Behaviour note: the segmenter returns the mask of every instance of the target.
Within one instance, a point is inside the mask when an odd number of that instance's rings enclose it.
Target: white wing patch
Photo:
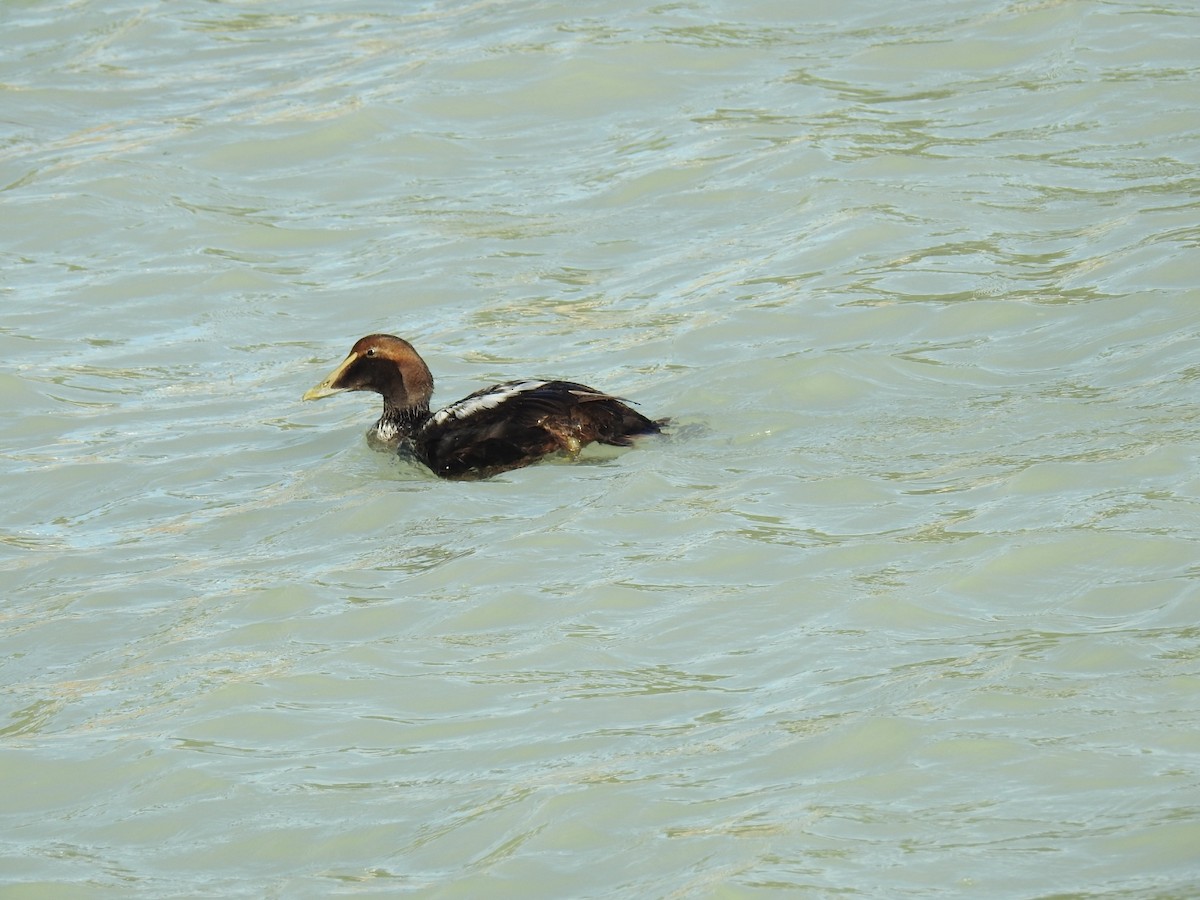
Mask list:
[[[547,381],[516,381],[497,385],[487,392],[476,396],[472,396],[456,402],[436,412],[431,419],[434,424],[440,424],[451,418],[464,419],[481,411],[494,408],[522,392],[534,390],[545,385]]]

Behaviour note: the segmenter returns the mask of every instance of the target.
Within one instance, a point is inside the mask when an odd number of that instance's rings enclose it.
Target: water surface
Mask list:
[[[1197,12],[1187,3],[1090,2],[726,3],[573,6],[554,3],[140,3],[6,4],[0,156],[0,395],[5,411],[0,623],[0,885],[15,896],[932,896],[1184,898],[1200,892],[1200,669],[1197,426]],[[372,330],[403,334],[426,355],[445,403],[496,379],[565,376],[614,391],[675,422],[671,438],[470,483],[443,483],[364,445],[375,405],[357,394],[302,406],[298,397]]]

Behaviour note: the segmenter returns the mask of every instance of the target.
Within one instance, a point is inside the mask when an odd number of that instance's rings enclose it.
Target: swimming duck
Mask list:
[[[530,464],[556,451],[577,454],[583,446],[593,442],[629,447],[634,436],[659,432],[666,421],[655,422],[628,407],[621,399],[582,384],[567,381],[517,380],[485,387],[433,413],[430,408],[434,380],[426,364],[409,342],[389,334],[370,334],[356,341],[345,360],[317,385],[303,395],[303,400],[314,400],[347,391],[373,391],[383,396],[383,413],[366,435],[373,447],[409,453],[443,478],[484,477]]]

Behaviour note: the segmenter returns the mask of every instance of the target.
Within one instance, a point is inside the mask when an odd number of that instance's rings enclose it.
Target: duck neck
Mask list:
[[[385,397],[383,414],[376,424],[375,430],[379,438],[385,441],[401,440],[412,436],[430,417],[430,411],[427,404],[415,406],[403,407],[397,406]]]

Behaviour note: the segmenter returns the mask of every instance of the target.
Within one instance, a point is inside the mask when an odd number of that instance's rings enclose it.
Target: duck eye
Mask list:
[[[376,353],[375,348],[368,348],[365,355],[368,357],[374,357]]]

